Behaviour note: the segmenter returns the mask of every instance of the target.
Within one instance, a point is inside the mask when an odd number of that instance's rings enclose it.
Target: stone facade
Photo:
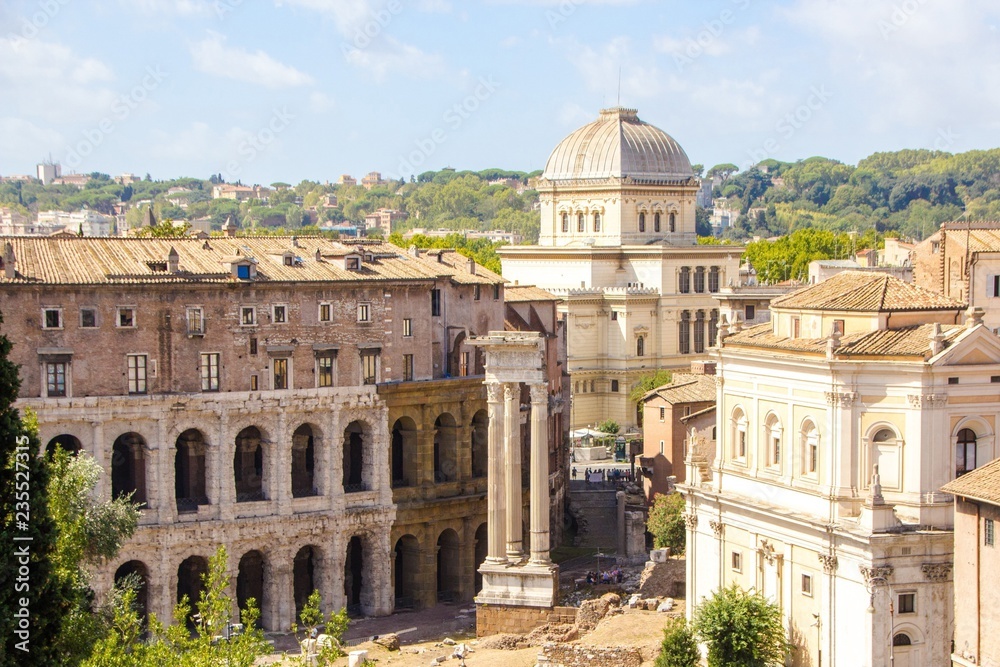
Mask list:
[[[387,244],[371,243],[349,247],[323,239],[270,237],[211,239],[4,239],[3,325],[23,374],[19,405],[37,411],[43,445],[85,451],[105,470],[96,492],[104,498],[129,494],[144,504],[139,529],[115,560],[95,572],[95,585],[101,593],[117,578],[133,572],[144,578],[143,605],[165,620],[182,594],[197,600],[200,576],[218,545],[227,547],[235,607],[256,598],[266,630],[286,630],[311,590],[319,589],[325,606],[372,615],[391,613],[397,605],[421,607],[473,598],[477,585],[475,569],[484,556],[476,543],[485,520],[483,359],[466,337],[503,327],[503,280],[453,252],[408,253]]]

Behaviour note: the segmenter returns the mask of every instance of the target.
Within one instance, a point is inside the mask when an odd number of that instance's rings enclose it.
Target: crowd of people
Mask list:
[[[587,468],[584,473],[583,481],[592,482],[603,482],[607,481],[614,482],[630,482],[634,481],[631,470],[627,468],[619,469],[593,469]],[[578,469],[573,466],[571,474],[572,479],[577,479]]]
[[[588,584],[621,584],[623,580],[623,574],[621,569],[617,567],[611,570],[596,572],[597,571],[588,572],[586,580]]]

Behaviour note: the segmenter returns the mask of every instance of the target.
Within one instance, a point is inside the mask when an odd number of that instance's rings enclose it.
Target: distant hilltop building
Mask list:
[[[220,184],[213,186],[212,193],[213,199],[225,198],[234,200],[238,202],[243,202],[251,199],[268,200],[271,192],[270,188],[257,185],[251,187],[247,186],[227,184]]]
[[[70,174],[57,177],[52,181],[52,184],[59,185],[71,185],[80,189],[84,188],[91,180],[91,176],[87,174]]]
[[[365,217],[365,226],[369,229],[377,229],[387,238],[392,231],[393,224],[406,220],[409,216],[406,212],[393,209],[380,208]]]
[[[362,178],[361,185],[369,190],[377,186],[385,185],[386,181],[382,177],[381,173],[372,171]]]
[[[573,429],[611,418],[627,429],[642,421],[628,396],[634,384],[660,367],[688,367],[693,357],[704,354],[717,340],[719,306],[711,295],[737,277],[742,246],[697,246],[695,226],[695,200],[700,187],[684,149],[667,133],[639,119],[636,109],[612,108],[601,111],[598,119],[569,134],[551,153],[541,177],[532,183],[540,193],[541,228],[538,246],[515,245],[500,247],[505,279],[538,286],[560,297],[559,312],[567,321],[568,362],[573,396],[571,423]]]
[[[354,177],[350,175],[345,174],[340,176],[338,180],[338,184],[345,186],[357,186],[357,181]]]
[[[50,162],[44,162],[37,165],[36,168],[37,178],[46,186],[52,183],[57,178],[62,176],[61,164]]]
[[[47,211],[39,212],[37,219],[39,228],[50,230],[42,233],[50,233],[56,231],[65,230],[77,235],[82,232],[83,236],[95,236],[103,237],[110,236],[114,229],[114,218],[85,208],[80,211],[73,212],[55,211]]]

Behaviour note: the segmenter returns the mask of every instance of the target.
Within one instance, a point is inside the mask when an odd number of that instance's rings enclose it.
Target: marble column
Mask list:
[[[511,562],[520,562],[523,555],[523,514],[522,497],[520,423],[520,383],[507,383],[504,387],[504,456],[505,468],[506,520],[505,524],[506,536],[506,559]]]
[[[487,383],[488,427],[488,492],[487,496],[488,508],[488,562],[498,564],[506,562],[505,541],[506,502],[504,468],[504,417],[503,386],[499,383]]]
[[[548,485],[549,467],[548,436],[548,389],[546,384],[540,383],[530,385],[531,411],[530,510],[530,562],[537,564],[550,564],[550,546],[549,519],[550,502]]]

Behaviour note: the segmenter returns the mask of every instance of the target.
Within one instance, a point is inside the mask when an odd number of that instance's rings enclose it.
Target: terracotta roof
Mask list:
[[[960,477],[945,485],[941,490],[947,493],[975,500],[987,502],[996,505],[1000,505],[1000,458],[994,460]]]
[[[658,397],[671,404],[716,401],[716,389],[715,376],[679,373],[675,373],[670,383],[657,388],[647,393],[642,400],[646,401]]]
[[[993,228],[973,228],[967,232],[964,227],[947,227],[948,241],[956,243],[961,247],[966,247],[966,240],[968,236],[968,248],[974,252],[1000,252],[1000,222],[980,223],[981,224],[992,224]]]
[[[131,284],[232,283],[230,262],[239,257],[251,258],[257,262],[257,282],[337,282],[449,279],[458,284],[492,284],[504,282],[500,276],[477,265],[474,274],[469,272],[468,259],[446,250],[440,263],[435,257],[413,257],[404,250],[388,243],[370,242],[344,244],[319,237],[297,237],[297,247],[289,237],[157,238],[45,237],[26,236],[22,237],[0,237],[0,249],[10,242],[16,259],[17,278],[7,280],[0,272],[0,284],[20,285],[39,284]],[[338,257],[359,252],[371,258],[354,271],[345,269]],[[172,248],[178,253],[179,269],[175,274],[162,269]],[[290,253],[296,258],[291,267],[283,263],[284,253]],[[315,259],[318,250],[322,259]]]
[[[505,303],[524,302],[549,301],[555,301],[559,298],[545,290],[535,286],[525,285],[514,285],[508,284],[504,290],[504,299]]]
[[[872,312],[901,311],[947,310],[963,308],[965,304],[883,273],[855,271],[843,271],[826,280],[772,300],[771,308]]]
[[[694,412],[689,415],[681,417],[680,420],[682,423],[686,423],[691,420],[698,417],[711,413],[715,412],[717,406],[713,405],[698,411]]]
[[[848,359],[862,357],[917,357],[923,359],[930,358],[930,339],[934,324],[925,324],[896,329],[850,334],[843,336],[835,353],[837,359]],[[784,338],[774,335],[772,323],[765,323],[745,329],[724,339],[724,347],[751,347],[826,355],[827,338]],[[941,325],[941,331],[945,349],[970,327],[963,325]]]

